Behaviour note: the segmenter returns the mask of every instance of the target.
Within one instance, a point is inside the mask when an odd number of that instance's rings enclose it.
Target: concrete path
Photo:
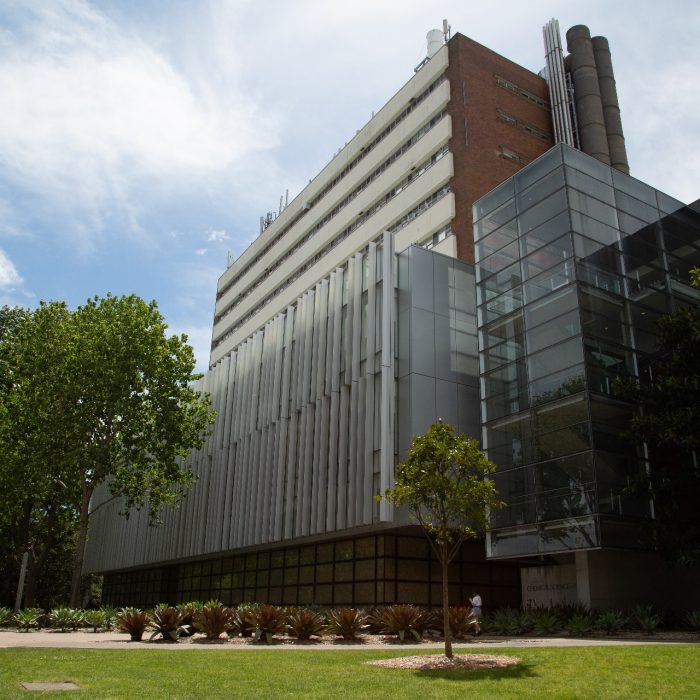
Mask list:
[[[190,650],[194,649],[243,650],[271,649],[297,651],[367,650],[440,650],[444,645],[440,642],[407,643],[367,641],[363,643],[341,642],[307,642],[297,643],[286,640],[268,646],[241,639],[234,641],[224,640],[213,642],[185,639],[176,644],[159,641],[149,642],[131,642],[126,634],[114,632],[103,632],[93,633],[84,631],[64,633],[49,631],[18,632],[14,631],[0,631],[0,648],[22,647],[39,648],[140,649]],[[455,642],[453,646],[458,651],[502,648],[602,646],[665,644],[677,644],[682,642],[651,638],[647,640],[607,639],[576,639],[560,637],[544,638],[497,638],[484,636],[469,642]],[[148,640],[148,633],[143,637]]]

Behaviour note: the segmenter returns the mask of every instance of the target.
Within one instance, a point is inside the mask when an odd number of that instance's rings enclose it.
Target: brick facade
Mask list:
[[[454,160],[454,175],[451,182],[456,204],[456,214],[452,226],[457,239],[457,251],[459,259],[474,264],[472,221],[472,203],[549,149],[553,144],[548,88],[544,79],[459,33],[448,42],[449,66],[447,71],[451,92],[448,108],[452,121],[452,138],[448,144]],[[499,78],[508,85],[498,85]]]

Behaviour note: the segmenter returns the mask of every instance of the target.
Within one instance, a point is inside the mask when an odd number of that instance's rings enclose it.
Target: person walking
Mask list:
[[[482,599],[480,595],[476,592],[474,592],[469,600],[472,607],[471,614],[475,619],[474,627],[475,635],[480,635],[480,624],[482,613]]]

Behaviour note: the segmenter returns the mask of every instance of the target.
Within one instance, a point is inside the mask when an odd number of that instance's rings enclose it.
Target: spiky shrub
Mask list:
[[[182,624],[182,612],[176,608],[163,604],[156,607],[150,615],[149,625],[153,630],[150,639],[151,640],[160,635],[164,640],[168,641],[177,642],[179,638],[186,631]]]
[[[523,635],[531,633],[534,629],[536,621],[536,613],[529,610],[521,610],[518,615],[516,623],[516,634]]]
[[[14,621],[14,613],[12,609],[8,607],[0,607],[0,627],[10,626]]]
[[[540,612],[535,616],[534,629],[535,634],[539,636],[545,636],[555,634],[562,629],[562,623],[560,617],[551,612],[545,610]]]
[[[455,606],[448,609],[449,617],[449,622],[453,637],[457,639],[463,639],[470,629],[474,629],[478,622],[477,618],[471,614],[471,609],[463,606]]]
[[[149,623],[148,615],[144,612],[134,607],[125,607],[117,615],[117,619],[116,624],[118,629],[129,634],[132,641],[140,641]]]
[[[588,636],[593,632],[595,625],[595,618],[591,615],[580,615],[578,614],[571,617],[567,627],[570,637],[584,637]]]
[[[608,610],[599,615],[596,621],[596,626],[606,632],[609,636],[617,633],[624,628],[628,621],[627,617],[621,610]]]
[[[423,633],[429,626],[429,616],[421,609],[415,606],[406,604],[388,606],[377,611],[375,621],[382,634],[396,636],[403,642],[408,634],[416,639],[421,642]]]
[[[75,631],[80,627],[85,626],[85,611],[81,609],[70,609],[70,625],[73,631]]]
[[[62,632],[65,633],[69,627],[71,627],[73,623],[73,615],[74,611],[70,608],[66,607],[59,607],[50,611],[49,616],[51,627],[58,629]]]
[[[217,639],[224,633],[228,632],[233,627],[234,611],[218,602],[209,602],[203,606],[200,610],[195,611],[193,618],[194,625],[196,630],[205,635],[207,639]]]
[[[266,604],[262,604],[250,609],[250,617],[255,626],[255,631],[254,635],[257,640],[264,639],[267,644],[272,643],[274,634],[281,634],[285,632],[287,628],[287,611],[283,607]]]
[[[378,621],[380,619],[383,608],[374,606],[370,608],[367,612],[366,629],[369,634],[376,635],[382,634],[381,627]]]
[[[106,631],[111,631],[114,626],[115,628],[117,615],[119,611],[116,607],[108,605],[103,605],[100,609],[104,616],[104,627]]]
[[[561,628],[566,628],[569,622],[574,616],[581,615],[591,615],[592,613],[591,609],[586,604],[575,602],[577,603],[559,603],[552,606],[549,610],[549,612],[557,616],[560,622]]]
[[[182,626],[186,630],[182,636],[192,636],[195,632],[194,621],[194,617],[197,612],[203,608],[203,604],[198,601],[191,601],[189,602],[183,603],[176,606],[182,613]]]
[[[245,638],[250,638],[255,634],[256,626],[254,611],[259,606],[249,603],[241,603],[234,611],[232,626],[229,632],[229,636],[234,636],[239,635]]]
[[[38,608],[29,608],[19,611],[14,615],[14,619],[19,629],[27,632],[31,629],[39,626],[39,622],[43,615],[44,614],[42,610]]]
[[[645,632],[650,635],[653,634],[661,623],[661,617],[655,613],[652,605],[637,605],[632,609],[630,617],[633,625],[637,628]]]
[[[368,616],[364,611],[351,608],[346,608],[340,607],[328,611],[326,618],[327,629],[331,634],[341,637],[346,640],[356,640],[358,635],[366,628]]]
[[[300,640],[307,640],[314,636],[321,636],[326,629],[326,621],[323,615],[315,611],[305,608],[292,608],[288,610],[287,619],[288,630],[290,635]]]
[[[499,635],[509,636],[518,635],[520,627],[519,611],[511,608],[501,608],[494,611],[489,617],[488,626],[489,631]]]
[[[700,610],[693,610],[687,612],[683,619],[683,624],[689,629],[693,631],[700,631]]]
[[[87,626],[92,628],[95,633],[102,627],[106,627],[105,619],[106,620],[104,611],[100,609],[85,610],[84,617],[84,621]]]

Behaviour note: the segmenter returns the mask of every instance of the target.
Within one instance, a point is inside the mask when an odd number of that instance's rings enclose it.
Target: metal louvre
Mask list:
[[[354,254],[345,265],[334,270],[225,357],[199,383],[201,390],[209,393],[218,418],[203,446],[184,460],[198,480],[180,508],[163,512],[163,526],[150,528],[146,511],[135,513],[128,520],[118,516],[119,501],[107,502],[92,518],[84,571],[103,571],[152,564],[330,532],[393,519],[392,509],[383,504],[377,513],[372,497],[392,483],[394,458],[394,372],[393,341],[394,266],[391,234],[386,233],[380,245],[373,243],[363,252]],[[96,504],[109,498],[104,487],[94,496]]]

